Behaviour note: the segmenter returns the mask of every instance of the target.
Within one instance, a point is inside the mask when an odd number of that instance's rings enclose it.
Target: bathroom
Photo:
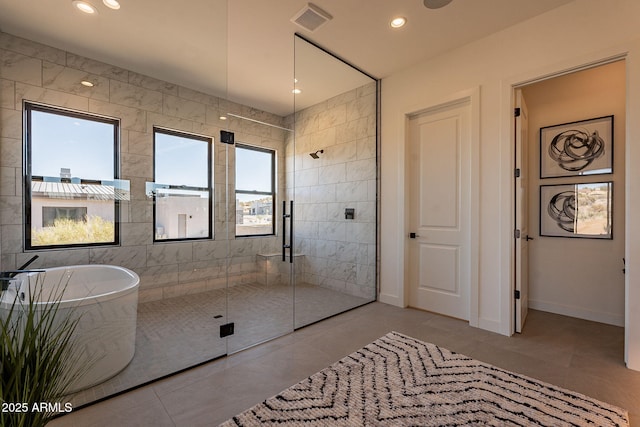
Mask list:
[[[0,192],[1,271],[15,270],[37,255],[29,269],[84,265],[110,265],[127,268],[139,277],[134,358],[115,377],[75,394],[70,400],[78,407],[260,343],[376,299],[377,271],[377,143],[378,81],[328,54],[303,37],[291,35],[289,82],[296,80],[302,94],[287,94],[288,105],[277,114],[233,100],[230,78],[225,92],[214,95],[162,79],[0,31],[0,49],[2,53]],[[115,159],[111,179],[99,178],[102,186],[112,186],[112,196],[105,201],[111,208],[114,231],[110,242],[40,244],[31,236],[37,224],[45,225],[52,215],[65,215],[90,198],[80,199],[64,191],[35,189],[46,182],[91,185],[96,176],[78,176],[79,167],[63,163],[47,165],[57,172],[38,172],[36,147],[49,141],[27,133],[22,118],[38,112],[74,119],[112,122],[115,142],[109,155]],[[205,188],[185,182],[167,183],[162,170],[162,136],[184,138],[201,146],[209,155],[193,157],[193,176],[203,163]],[[245,187],[246,177],[240,174],[255,168],[248,162],[241,169],[238,151],[269,158],[267,181],[257,180],[256,187]],[[200,195],[199,205],[188,209],[186,202],[175,211],[161,207],[161,195],[174,200],[194,192]],[[195,218],[197,209],[209,210],[198,223]],[[169,211],[177,222],[170,226],[163,216]],[[182,163],[174,157],[175,171]]]

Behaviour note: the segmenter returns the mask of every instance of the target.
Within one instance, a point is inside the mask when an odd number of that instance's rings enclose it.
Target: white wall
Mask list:
[[[512,333],[512,272],[513,194],[512,86],[618,55],[627,55],[627,118],[639,117],[640,111],[640,3],[636,0],[616,0],[615,5],[597,0],[577,0],[569,4],[493,35],[384,79],[382,83],[381,162],[381,301],[405,306],[405,248],[406,244],[404,170],[405,154],[405,114],[438,104],[456,93],[480,86],[480,180],[479,184],[480,214],[478,289],[476,298],[477,324],[482,328],[505,334]],[[626,279],[628,366],[640,370],[640,274],[634,275],[633,266],[640,264],[640,224],[629,221],[632,212],[640,210],[640,169],[627,168],[626,184],[627,206],[626,256],[628,264]],[[627,119],[627,141],[639,140],[640,135],[640,121]],[[626,165],[640,162],[640,151],[628,141]]]
[[[532,84],[522,88],[529,112],[529,193],[529,234],[536,239],[529,243],[529,304],[531,308],[620,326],[624,326],[624,281],[623,266],[625,234],[624,214],[625,136],[625,61],[618,61],[613,63]],[[613,142],[613,173],[588,177],[569,177],[540,179],[540,128],[565,123],[609,115],[614,115]],[[613,181],[613,240],[547,237],[539,235],[540,202],[539,195],[539,186],[579,182],[598,182]]]

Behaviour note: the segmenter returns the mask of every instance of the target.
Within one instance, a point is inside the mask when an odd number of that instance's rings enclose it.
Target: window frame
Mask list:
[[[234,147],[238,148],[256,151],[266,153],[271,155],[271,192],[266,192],[251,190],[239,190],[237,184],[237,175],[238,171],[237,166],[237,158],[236,156],[235,169],[235,190],[234,195],[242,194],[255,195],[263,195],[272,197],[272,228],[271,233],[255,234],[237,234],[237,222],[234,226],[234,234],[236,238],[267,237],[276,235],[276,150],[265,147],[256,146],[240,143],[236,143]]]
[[[113,180],[116,181],[120,179],[120,119],[72,109],[24,100],[23,105],[23,215],[24,246],[26,251],[32,251],[74,248],[83,248],[101,246],[120,246],[120,201],[114,196],[114,240],[110,242],[78,243],[72,243],[49,245],[41,245],[33,246],[32,241],[32,184],[34,176],[32,172],[32,127],[33,121],[32,112],[36,111],[68,117],[108,124],[113,126],[113,169],[114,173]],[[81,179],[80,184],[96,184],[96,180],[86,179]],[[35,178],[44,179],[40,175]]]
[[[156,196],[155,191],[153,194],[153,227],[152,234],[154,243],[181,242],[199,240],[211,240],[214,238],[213,221],[213,209],[214,205],[213,200],[214,193],[213,188],[213,151],[214,141],[213,137],[157,126],[153,126],[152,134],[153,138],[153,182],[156,183],[156,133],[201,141],[207,143],[207,188],[173,184],[169,184],[168,189],[175,189],[208,192],[208,234],[204,237],[193,237],[157,239],[156,232],[157,211]]]

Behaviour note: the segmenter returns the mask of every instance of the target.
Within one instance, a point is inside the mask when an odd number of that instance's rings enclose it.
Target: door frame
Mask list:
[[[528,111],[522,87],[516,87],[514,91],[514,133],[513,137],[514,143],[514,239],[514,296],[515,332],[520,333],[525,322],[528,311],[528,296],[529,292],[528,279],[528,264],[530,253],[528,246],[529,236],[529,198],[530,182],[529,177],[531,170],[528,164],[530,142],[527,134],[528,130]],[[524,197],[521,196],[523,192],[522,188],[524,182]],[[523,126],[525,135],[523,138]],[[517,222],[520,217],[520,223]]]
[[[469,325],[476,327],[483,327],[480,323],[478,306],[479,300],[479,220],[480,212],[479,207],[480,169],[480,86],[454,93],[435,102],[410,106],[400,113],[402,117],[400,121],[404,123],[401,138],[405,157],[404,164],[409,164],[407,157],[409,153],[409,124],[411,117],[427,112],[439,109],[463,102],[468,101],[470,105],[471,154],[470,189],[470,238],[471,246],[470,250],[469,317]],[[409,199],[404,197],[403,240],[402,246],[404,255],[408,253],[410,241],[409,236],[410,231],[409,216]],[[409,257],[403,256],[403,306],[407,307],[409,291]],[[403,174],[403,184],[406,189],[409,178],[408,170],[404,167]]]
[[[504,321],[501,331],[507,335],[512,335],[516,333],[514,292],[516,288],[516,277],[515,273],[516,263],[516,254],[514,234],[516,227],[515,209],[516,205],[515,192],[516,180],[514,176],[515,166],[515,122],[512,117],[516,102],[516,91],[528,85],[619,61],[625,61],[627,76],[629,72],[627,51],[620,51],[601,55],[571,64],[558,65],[547,70],[541,70],[531,72],[526,75],[504,80],[502,88],[502,101],[507,110],[502,113],[502,126],[503,132],[511,137],[503,139],[503,144],[508,143],[509,147],[502,147],[504,151],[510,154],[510,163],[508,169],[502,169],[509,174],[509,188],[504,192],[509,195],[509,205],[503,205],[504,213],[508,210],[510,218],[508,231],[504,226],[501,231],[503,247],[508,247],[509,254],[502,253],[503,259],[507,256],[510,261],[508,266],[510,270],[502,269],[501,274],[506,280],[501,282],[509,285],[501,287],[501,307],[509,314]],[[625,320],[625,362],[628,362],[628,354],[629,298],[628,294],[629,274],[625,278]],[[629,213],[629,197],[625,197],[626,209],[625,223],[628,223]],[[629,92],[629,78],[627,77],[627,84],[626,97],[628,106]],[[628,122],[627,129],[626,148],[629,149]],[[630,119],[629,109],[627,106],[626,119]],[[630,238],[627,230],[626,241]],[[628,182],[629,176],[627,171],[626,182]],[[508,238],[509,244],[504,246]],[[624,255],[628,260],[628,252]],[[506,180],[502,180],[504,185]]]

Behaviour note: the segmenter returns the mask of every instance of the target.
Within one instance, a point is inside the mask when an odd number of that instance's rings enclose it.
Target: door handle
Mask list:
[[[286,242],[286,220],[289,216],[286,212],[286,201],[283,201],[282,204],[282,259],[283,263],[286,259],[286,249],[289,247]]]
[[[409,235],[409,237],[412,239],[416,239],[414,238],[420,237],[420,236],[413,232],[412,231]]]
[[[527,241],[534,240],[534,238],[533,238],[528,235],[526,235],[525,240]]]
[[[286,201],[283,201],[283,209],[282,222],[282,261],[285,262],[286,260],[286,249],[290,249],[290,255],[289,259],[290,263],[293,263],[293,211],[294,203],[292,199],[290,202],[290,211],[288,215],[286,212]],[[289,242],[287,245],[286,230],[286,223],[287,217],[289,220]]]
[[[289,243],[288,248],[289,246],[290,254],[289,259],[290,263],[293,263],[294,256],[293,237],[293,230],[294,208],[294,201],[292,200],[290,201],[289,226],[290,230],[289,235]]]

